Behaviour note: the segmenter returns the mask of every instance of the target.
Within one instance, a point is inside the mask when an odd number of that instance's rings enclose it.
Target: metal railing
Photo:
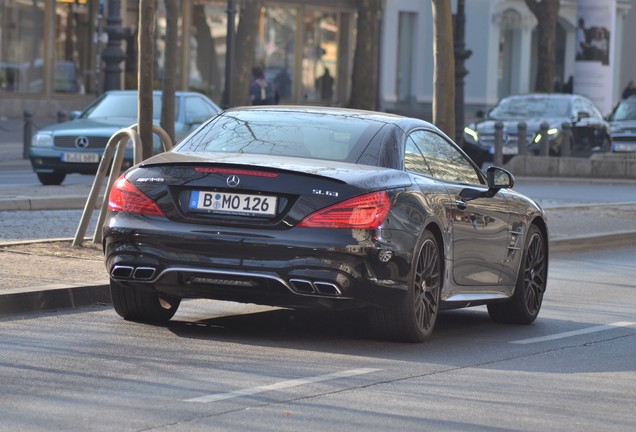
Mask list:
[[[141,139],[137,131],[139,125],[135,124],[129,127],[121,129],[110,138],[106,146],[88,197],[84,207],[83,213],[72,244],[73,248],[81,246],[99,196],[109,165],[112,161],[109,175],[93,237],[93,243],[100,243],[102,239],[102,228],[108,212],[108,205],[110,192],[115,181],[120,175],[128,140],[132,140],[133,148],[133,164],[136,165],[142,161],[142,152]],[[153,125],[153,130],[160,138],[164,151],[170,150],[173,145],[169,135],[159,126]]]

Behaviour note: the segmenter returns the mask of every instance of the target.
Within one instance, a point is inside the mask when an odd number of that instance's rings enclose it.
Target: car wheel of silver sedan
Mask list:
[[[134,285],[123,285],[118,282],[111,279],[110,284],[112,300],[115,311],[122,317],[127,320],[145,322],[152,322],[159,323],[168,321],[174,316],[181,300],[180,298],[168,297],[161,296],[156,292],[149,289],[144,289]]]
[[[64,181],[66,174],[58,172],[47,173],[43,173],[37,172],[37,176],[40,182],[44,185],[60,185]]]
[[[409,342],[421,342],[431,335],[436,322],[440,306],[440,302],[442,279],[442,257],[437,240],[431,232],[426,230],[414,263],[414,270],[408,293],[403,298],[397,305],[382,309],[376,308],[370,309],[371,326],[377,334],[388,339]]]
[[[488,311],[491,318],[497,322],[521,324],[530,324],[535,320],[540,310],[547,282],[547,249],[546,240],[542,232],[536,225],[532,225],[528,231],[514,295],[508,301],[501,303],[488,304]]]

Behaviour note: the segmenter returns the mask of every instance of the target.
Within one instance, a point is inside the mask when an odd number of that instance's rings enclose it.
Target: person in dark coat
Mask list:
[[[630,80],[627,86],[623,91],[622,95],[622,99],[626,99],[630,97],[631,96],[636,95],[636,86],[633,80]]]
[[[265,79],[263,69],[260,67],[254,67],[252,70],[252,80],[250,84],[250,96],[252,105],[273,105],[277,103],[276,91],[273,84]]]

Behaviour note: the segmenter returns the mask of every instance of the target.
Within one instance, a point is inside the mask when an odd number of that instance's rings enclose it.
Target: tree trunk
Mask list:
[[[237,28],[234,50],[233,79],[230,100],[234,106],[245,105],[250,105],[249,87],[251,79],[251,71],[253,66],[263,66],[255,64],[256,46],[258,35],[259,22],[262,6],[262,0],[242,0],[240,11],[240,19]]]
[[[204,88],[199,90],[211,97],[218,104],[221,100],[222,92],[220,74],[218,64],[218,58],[214,41],[206,17],[204,4],[198,4],[193,7],[193,25],[195,29],[197,46],[196,59],[196,64],[201,76]]]
[[[434,68],[433,123],[454,140],[455,136],[455,71],[451,0],[433,0],[432,2],[434,58]]]
[[[381,0],[357,0],[357,33],[353,67],[352,89],[349,103],[349,107],[358,109],[375,110],[377,105],[378,62],[379,29],[378,23],[381,10]]]
[[[535,92],[546,92],[550,93],[554,91],[554,86],[556,75],[556,35],[558,15],[560,4],[560,0],[525,0],[528,7],[536,17],[538,21],[537,31],[538,41],[538,62],[537,77],[535,87]]]
[[[153,120],[153,67],[154,47],[153,43],[155,11],[155,0],[140,0],[139,21],[139,39],[138,44],[139,48],[138,75],[139,90],[138,95],[138,129],[142,144],[142,159],[144,160],[152,156],[153,148],[153,134],[152,130]]]
[[[178,0],[164,0],[166,12],[166,36],[164,68],[162,87],[162,95],[161,126],[169,136],[172,142],[175,143],[175,130],[174,126],[175,118],[175,93],[176,89],[177,57],[178,21]]]

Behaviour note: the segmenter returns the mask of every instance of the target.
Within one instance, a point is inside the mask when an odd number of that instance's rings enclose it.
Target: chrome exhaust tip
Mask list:
[[[314,282],[314,288],[319,294],[333,296],[338,296],[342,295],[342,291],[340,289],[336,284],[328,282]]]
[[[156,271],[156,269],[152,267],[137,267],[134,271],[132,275],[133,279],[140,280],[151,280],[154,275]]]
[[[115,265],[112,269],[110,274],[112,278],[121,279],[129,279],[132,275],[134,271],[134,267],[130,266],[125,266]]]

